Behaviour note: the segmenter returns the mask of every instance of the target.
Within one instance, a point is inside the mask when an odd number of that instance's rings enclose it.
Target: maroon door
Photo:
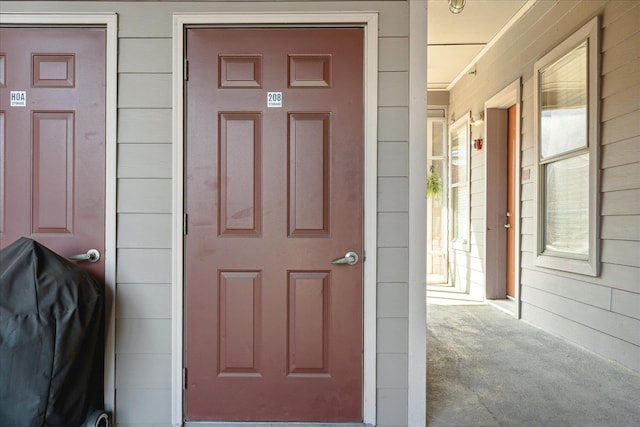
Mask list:
[[[186,322],[186,420],[305,421],[362,421],[362,260],[353,265],[335,265],[330,262],[352,250],[362,258],[363,238],[363,31],[359,29],[191,29],[187,31],[188,80],[186,84],[186,207],[189,231],[185,238]]]
[[[0,141],[0,247],[4,247],[23,236],[30,237],[64,256],[84,253],[93,248],[104,252],[105,151],[105,45],[106,35],[104,29],[40,28],[1,28],[0,33]],[[82,263],[99,278],[104,280],[104,264],[102,259],[94,264],[88,262]]]

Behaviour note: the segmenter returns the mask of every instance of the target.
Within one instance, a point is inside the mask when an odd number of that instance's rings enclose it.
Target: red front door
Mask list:
[[[187,31],[188,79],[186,83],[186,207],[188,230],[185,238],[186,326],[186,420],[305,421],[362,421],[362,258],[355,265],[330,263],[351,250],[363,256],[363,30],[357,29],[192,29]]]
[[[36,240],[63,256],[85,253],[91,248],[104,252],[105,157],[105,53],[106,33],[104,29],[46,28],[0,28],[0,138],[0,247],[5,247],[23,235]],[[100,279],[104,280],[104,264],[102,259],[96,263],[82,263]]]

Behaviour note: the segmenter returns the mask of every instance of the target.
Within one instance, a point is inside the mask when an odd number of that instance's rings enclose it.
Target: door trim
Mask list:
[[[116,255],[116,188],[117,171],[116,166],[117,144],[117,39],[118,17],[116,13],[94,13],[90,14],[80,13],[59,14],[17,13],[0,13],[0,25],[22,26],[37,25],[45,27],[83,26],[92,27],[101,27],[106,29],[106,45],[105,49],[106,61],[105,78],[106,82],[105,97],[106,108],[105,159],[105,248],[103,256],[105,261],[106,313],[105,360],[104,375],[104,400],[105,410],[114,414],[115,402],[115,311]]]
[[[190,25],[228,26],[242,28],[265,26],[329,26],[341,25],[364,28],[364,231],[364,255],[369,255],[364,263],[363,300],[363,423],[375,425],[376,419],[376,301],[377,221],[377,106],[378,38],[378,14],[370,12],[316,13],[197,13],[173,14],[173,180],[172,209],[173,224],[172,237],[172,353],[171,362],[172,382],[171,393],[172,397],[171,418],[173,425],[182,425],[184,418],[183,396],[184,330],[184,279],[184,254],[183,231],[184,203],[184,96],[183,87],[184,71],[183,64],[185,41],[185,28]]]
[[[487,110],[491,108],[506,109],[514,105],[516,106],[516,139],[514,148],[516,153],[515,160],[515,209],[513,225],[515,226],[515,241],[514,266],[515,299],[516,305],[515,312],[506,312],[520,319],[521,315],[520,292],[520,232],[521,226],[520,222],[521,211],[519,202],[521,197],[521,131],[522,109],[522,82],[520,77],[486,101],[484,107],[484,117],[487,118]],[[485,179],[485,218],[489,218],[492,215],[496,215],[491,206],[487,202],[487,196],[489,189],[489,182]],[[484,263],[483,268],[486,273],[487,257],[495,255],[487,251],[486,238],[485,232],[484,258]],[[486,296],[487,283],[492,283],[495,278],[485,277],[485,294]],[[488,126],[492,124],[485,120],[485,135],[488,134]],[[484,150],[485,162],[487,166],[487,150]],[[503,309],[502,305],[496,307]]]

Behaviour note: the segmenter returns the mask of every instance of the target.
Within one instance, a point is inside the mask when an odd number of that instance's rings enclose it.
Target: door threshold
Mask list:
[[[183,427],[374,427],[370,424],[360,423],[333,423],[311,422],[223,422],[185,422]]]

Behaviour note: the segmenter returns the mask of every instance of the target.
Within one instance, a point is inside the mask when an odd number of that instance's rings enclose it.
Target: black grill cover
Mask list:
[[[0,426],[80,426],[93,410],[103,409],[104,327],[104,288],[90,274],[31,239],[21,238],[0,251]]]

